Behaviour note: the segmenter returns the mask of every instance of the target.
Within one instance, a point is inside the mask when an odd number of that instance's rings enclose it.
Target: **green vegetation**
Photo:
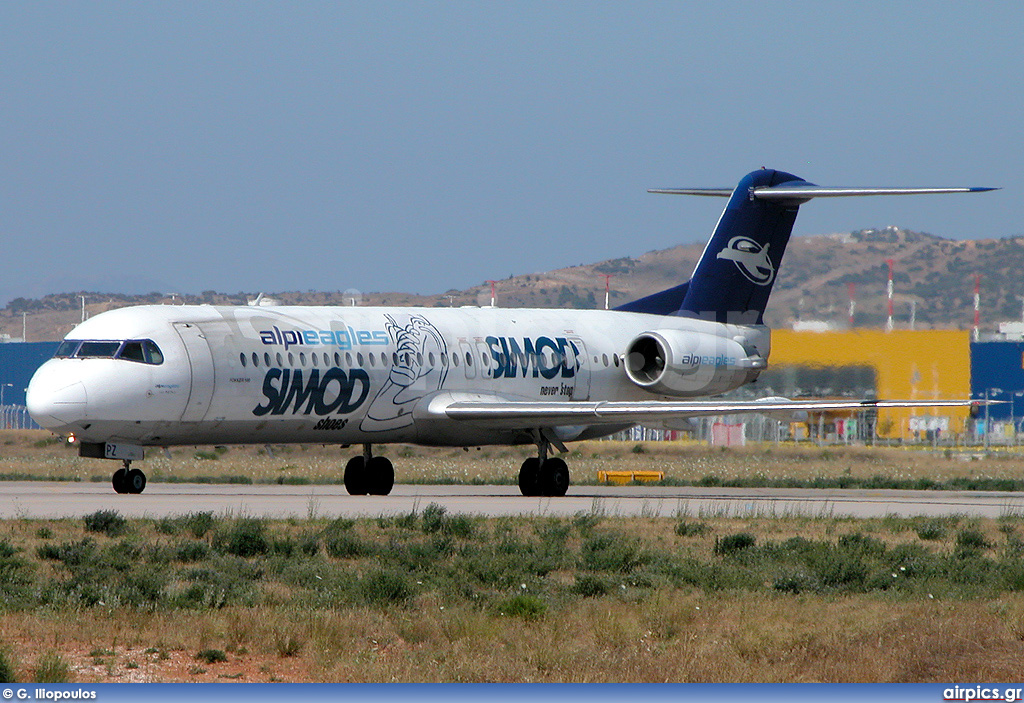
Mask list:
[[[691,680],[777,679],[938,680],[959,673],[974,678],[1008,677],[1024,632],[1024,515],[1008,514],[997,520],[946,518],[727,517],[615,518],[596,510],[565,518],[488,518],[450,514],[438,505],[405,514],[357,519],[276,520],[197,513],[157,520],[124,518],[114,511],[82,520],[10,520],[0,523],[0,617],[9,639],[0,655],[0,678],[57,681],[161,676],[159,666],[172,667],[188,680],[243,676],[247,680]],[[949,631],[972,631],[978,636],[951,643]]]
[[[64,608],[123,607],[173,611],[289,603],[304,608],[403,608],[429,593],[448,600],[528,619],[569,607],[574,599],[629,594],[629,598],[646,598],[667,590],[844,593],[882,593],[916,597],[926,593],[971,599],[1024,589],[1024,546],[1010,517],[988,531],[959,519],[885,519],[885,539],[840,519],[791,518],[793,524],[827,525],[830,535],[808,536],[802,528],[782,538],[760,529],[754,517],[744,529],[723,529],[722,521],[742,526],[743,520],[645,520],[657,528],[657,540],[628,529],[632,521],[615,520],[593,513],[565,519],[489,519],[449,514],[433,503],[421,512],[388,518],[275,522],[253,517],[219,517],[202,512],[158,520],[127,520],[111,510],[87,516],[80,531],[65,522],[32,527],[22,543],[0,540],[0,608],[7,612],[43,607]]]

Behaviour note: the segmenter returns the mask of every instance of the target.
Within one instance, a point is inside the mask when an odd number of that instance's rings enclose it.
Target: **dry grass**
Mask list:
[[[461,523],[428,524],[421,514],[413,528],[396,520],[363,520],[334,526],[368,547],[364,554],[335,558],[322,549],[315,557],[260,555],[245,559],[255,592],[213,610],[178,606],[172,598],[137,607],[56,599],[41,605],[0,609],[0,634],[23,681],[44,656],[55,654],[67,662],[76,681],[573,681],[896,681],[1013,680],[1024,666],[1024,591],[934,578],[921,587],[873,588],[861,593],[831,587],[794,593],[772,590],[770,565],[763,575],[749,558],[715,555],[716,541],[741,532],[756,535],[758,545],[781,544],[795,537],[831,545],[858,534],[887,546],[919,545],[942,559],[954,557],[960,533],[976,530],[988,545],[962,560],[969,581],[984,568],[1020,563],[1018,540],[1024,519],[980,520],[945,518],[943,538],[922,540],[916,532],[927,522],[921,519],[739,518],[622,519],[583,514],[573,519],[474,518],[468,537],[455,537]],[[35,564],[37,584],[60,584],[69,580],[69,570],[56,560],[36,558],[40,547],[92,539],[101,550],[135,544],[143,555],[178,546],[192,534],[172,534],[158,521],[130,520],[124,537],[86,531],[82,519],[0,521],[0,538]],[[319,595],[317,582],[294,579],[294,573],[322,574],[331,587],[381,568],[403,569],[411,589],[408,600],[372,603]],[[748,570],[757,577],[742,587],[708,588],[664,578],[663,560],[694,560],[724,570]],[[603,534],[612,537],[611,546],[632,544],[652,558],[619,568],[587,563],[585,545]],[[270,539],[294,539],[332,527],[330,521],[264,521]],[[542,574],[521,575],[518,563],[536,559],[542,545],[554,545],[555,569]],[[495,560],[510,555],[490,582],[466,566],[475,549]],[[502,604],[523,593],[544,605],[537,616],[514,616]],[[591,573],[610,586],[605,593],[586,596],[573,592],[573,582]],[[217,569],[217,561],[184,564],[165,589],[182,591],[192,570]],[[235,521],[219,517],[203,539],[214,550]],[[209,663],[195,659],[201,650],[223,651],[227,661]],[[409,563],[394,555],[437,546]],[[703,524],[702,530],[679,530],[679,524]]]
[[[913,682],[962,680],[1015,680],[1024,664],[1024,649],[1019,630],[1024,598],[1018,595],[987,602],[895,602],[867,596],[838,598],[688,593],[675,592],[636,604],[601,599],[582,603],[567,617],[550,617],[534,622],[502,619],[464,607],[445,607],[425,598],[414,611],[298,611],[232,608],[208,613],[162,613],[88,610],[72,613],[11,614],[0,617],[0,638],[17,649],[22,674],[47,651],[57,652],[69,662],[77,681],[214,681],[239,675],[243,681],[295,681],[702,682],[751,681]],[[198,666],[193,654],[207,647],[225,648],[227,662]],[[279,647],[282,636],[304,643],[297,656],[283,656]]]
[[[880,477],[886,480],[908,482],[929,480],[941,483],[956,479],[1020,480],[1024,473],[1024,453],[1000,452],[983,457],[969,452],[938,451],[876,447],[820,447],[764,444],[732,449],[711,448],[701,444],[678,442],[649,442],[639,446],[633,442],[595,441],[571,445],[567,457],[576,483],[593,483],[599,470],[662,470],[669,481],[696,483],[714,478],[719,480],[806,482],[819,478],[862,481]],[[358,448],[341,449],[332,445],[289,445],[272,447],[242,446],[215,449],[211,447],[183,447],[149,450],[147,460],[141,465],[151,481],[236,480],[259,483],[292,482],[339,483],[345,462]],[[375,452],[389,456],[395,464],[398,482],[429,483],[513,483],[523,460],[534,453],[534,447],[432,448],[398,445],[375,447]],[[49,432],[0,430],[0,477],[11,477],[107,482],[116,463],[76,457],[76,448],[52,440]]]

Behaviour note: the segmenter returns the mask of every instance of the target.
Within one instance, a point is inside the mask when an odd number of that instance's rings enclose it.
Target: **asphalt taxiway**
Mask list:
[[[108,483],[7,482],[0,484],[0,518],[47,518],[78,517],[100,510],[116,510],[123,516],[156,518],[209,510],[216,514],[288,518],[323,517],[372,517],[421,511],[434,502],[452,513],[488,516],[565,516],[593,512],[612,517],[739,516],[764,516],[855,517],[964,515],[995,518],[1007,515],[1024,515],[1024,493],[967,491],[906,491],[902,490],[729,488],[622,486],[572,486],[567,496],[560,498],[523,498],[516,486],[453,486],[397,484],[390,496],[349,496],[341,485],[223,485],[150,483],[142,495],[115,494]]]

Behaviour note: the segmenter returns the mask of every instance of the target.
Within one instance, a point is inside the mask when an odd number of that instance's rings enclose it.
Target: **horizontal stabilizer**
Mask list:
[[[800,181],[786,183],[775,186],[757,187],[750,189],[750,200],[756,200],[790,202],[799,204],[816,197],[845,197],[868,196],[914,195],[964,193],[993,191],[999,188],[985,187],[918,188],[855,187],[838,187],[820,186]],[[650,189],[649,193],[662,194],[725,197],[732,196],[733,190],[717,188],[693,188],[689,189]]]

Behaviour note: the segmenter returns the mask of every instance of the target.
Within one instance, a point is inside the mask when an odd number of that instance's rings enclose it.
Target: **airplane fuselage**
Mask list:
[[[433,399],[489,399],[533,401],[627,401],[706,396],[736,388],[757,375],[736,366],[739,355],[769,356],[769,329],[629,312],[544,309],[142,306],[109,311],[87,321],[70,333],[60,353],[41,368],[28,390],[33,414],[55,432],[72,433],[85,442],[124,442],[143,446],[209,443],[411,443],[454,446],[532,442],[531,435],[523,430],[476,426],[470,422],[447,422],[422,411]],[[640,386],[627,374],[625,354],[632,339],[652,329],[680,335],[687,367],[669,393]],[[557,428],[562,441],[607,435],[629,424]]]

